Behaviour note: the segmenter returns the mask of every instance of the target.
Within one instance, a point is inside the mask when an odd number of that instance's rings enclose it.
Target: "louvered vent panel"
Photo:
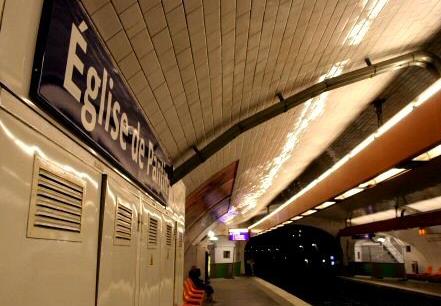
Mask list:
[[[150,216],[149,215],[149,219],[148,238],[147,236],[148,242],[148,246],[151,247],[157,247],[158,243],[158,238],[159,222],[157,219]]]
[[[166,244],[167,246],[171,246],[172,244],[172,226],[168,224],[166,226]]]
[[[83,201],[85,190],[85,185],[83,181],[77,177],[60,169],[49,162],[36,157],[34,168],[34,173],[31,202],[28,223],[28,237],[75,241],[81,241],[81,236],[83,205]]]
[[[117,241],[129,243],[132,237],[132,226],[133,214],[133,210],[120,203],[118,203],[117,208],[115,223],[115,238]]]
[[[83,196],[83,188],[59,176],[44,169],[40,169],[38,176],[38,182],[34,223],[32,224],[36,227],[41,227],[59,230],[76,232],[81,233],[81,220]]]

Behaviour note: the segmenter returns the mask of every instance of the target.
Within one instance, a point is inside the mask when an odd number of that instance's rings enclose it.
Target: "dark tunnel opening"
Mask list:
[[[340,269],[342,253],[339,241],[328,233],[319,229],[313,227],[296,225],[289,225],[264,235],[254,237],[249,241],[245,249],[246,267],[246,271],[248,275],[255,274],[255,275],[274,282],[279,282],[302,283],[306,280],[314,280],[318,277],[334,277]]]
[[[343,263],[343,254],[339,239],[320,229],[308,226],[290,224],[265,234],[251,238],[245,248],[245,269],[248,276],[255,275],[291,293],[312,305],[333,305],[337,306],[346,305],[389,305],[439,305],[440,299],[416,293],[406,292],[396,289],[354,282],[343,277],[349,272]]]

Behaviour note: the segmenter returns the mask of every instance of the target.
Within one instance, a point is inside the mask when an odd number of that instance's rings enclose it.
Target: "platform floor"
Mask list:
[[[341,278],[349,279],[355,281],[366,283],[373,285],[383,286],[398,289],[410,291],[412,292],[441,297],[441,283],[435,283],[423,281],[411,280],[404,280],[382,279],[372,279],[368,277],[343,277]]]
[[[287,304],[281,304],[277,302],[261,289],[260,289],[252,279],[244,277],[240,277],[232,279],[215,279],[209,280],[215,291],[214,298],[216,302],[212,305],[219,306],[284,306]]]

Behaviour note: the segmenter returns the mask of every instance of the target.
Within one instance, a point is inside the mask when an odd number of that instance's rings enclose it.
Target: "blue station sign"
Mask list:
[[[34,63],[34,68],[30,95],[44,109],[50,113],[89,144],[95,148],[127,175],[138,182],[163,204],[167,204],[169,189],[169,178],[167,174],[171,168],[150,127],[143,111],[131,93],[103,44],[85,10],[77,0],[46,0],[44,6]]]

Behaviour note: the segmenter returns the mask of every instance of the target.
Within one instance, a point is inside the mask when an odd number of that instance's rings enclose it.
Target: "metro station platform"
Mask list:
[[[211,280],[211,284],[215,291],[214,298],[217,303],[211,304],[205,304],[208,306],[214,305],[219,306],[236,306],[240,305],[261,306],[288,306],[292,305],[299,306],[305,306],[310,305],[287,292],[257,277],[238,277],[233,279],[226,279],[220,278]]]
[[[394,289],[407,291],[413,293],[426,295],[441,298],[441,283],[433,283],[424,281],[410,280],[384,279],[373,279],[369,277],[358,276],[354,277],[342,277],[341,278],[366,284],[383,287],[386,287]]]

